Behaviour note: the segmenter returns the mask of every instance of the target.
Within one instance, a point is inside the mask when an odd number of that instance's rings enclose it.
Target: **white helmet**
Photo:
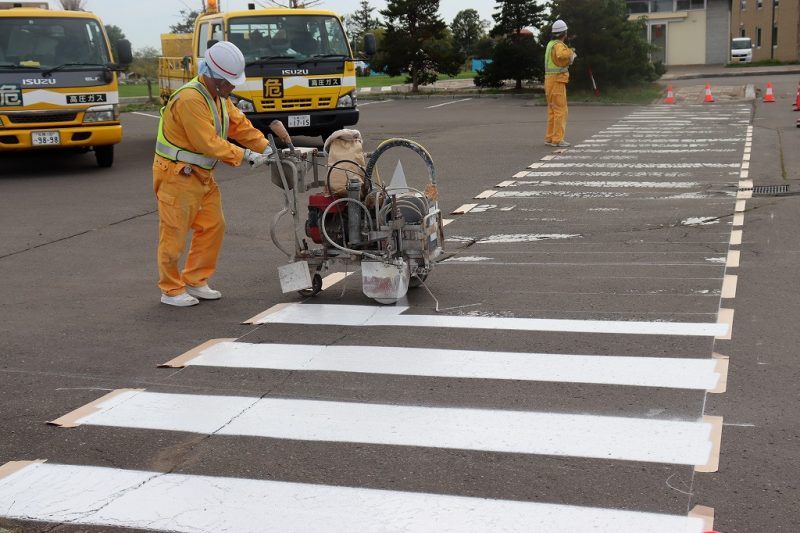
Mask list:
[[[244,83],[246,79],[244,72],[245,68],[245,59],[240,49],[233,44],[227,41],[220,41],[215,44],[206,51],[205,59],[208,67],[215,73],[219,75],[235,86],[238,86]]]
[[[559,19],[554,22],[552,26],[552,33],[555,34],[559,34],[567,31],[568,28],[566,23],[562,20]]]

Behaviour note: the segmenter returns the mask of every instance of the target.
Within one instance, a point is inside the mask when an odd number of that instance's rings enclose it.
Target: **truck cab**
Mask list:
[[[747,37],[732,38],[731,49],[731,63],[748,63],[752,62],[753,50],[751,38]]]
[[[0,5],[0,152],[65,148],[94,152],[99,166],[112,166],[114,145],[122,140],[122,128],[119,118],[119,105],[117,71],[121,67],[114,62],[102,21],[95,15],[87,12],[47,10],[45,6],[30,7],[20,2],[10,8]],[[129,42],[125,41],[119,45],[120,63],[128,63],[132,60]]]
[[[334,131],[357,123],[359,116],[356,95],[356,63],[340,17],[332,10],[268,8],[238,11],[205,13],[196,20],[191,49],[184,57],[162,57],[159,76],[162,98],[166,98],[197,73],[198,64],[211,44],[220,40],[230,41],[240,49],[245,56],[247,81],[232,92],[231,100],[259,130],[267,132],[271,121],[279,118],[293,135],[327,136]]]

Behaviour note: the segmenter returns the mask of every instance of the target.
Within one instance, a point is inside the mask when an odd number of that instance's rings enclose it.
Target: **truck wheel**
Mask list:
[[[94,149],[97,162],[98,166],[102,168],[107,168],[112,166],[114,158],[114,145],[106,145],[104,146],[96,146]]]

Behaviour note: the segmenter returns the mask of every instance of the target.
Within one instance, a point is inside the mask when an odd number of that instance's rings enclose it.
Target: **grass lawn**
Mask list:
[[[144,97],[148,96],[148,89],[147,84],[121,84],[119,87],[119,93],[120,97]],[[154,98],[158,98],[159,94],[159,86],[157,82],[153,82],[151,86]]]

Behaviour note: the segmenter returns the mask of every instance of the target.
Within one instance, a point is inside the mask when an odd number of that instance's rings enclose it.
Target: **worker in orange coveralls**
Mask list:
[[[214,179],[213,169],[219,161],[235,167],[246,161],[252,168],[267,162],[272,151],[266,138],[228,98],[233,89],[245,81],[245,62],[242,52],[230,42],[221,41],[209,48],[199,66],[199,75],[176,91],[161,112],[153,169],[153,186],[158,201],[159,221],[159,236],[157,258],[162,303],[180,307],[196,305],[200,299],[213,300],[221,298],[221,293],[209,287],[208,280],[214,274],[224,235],[225,224],[219,189]],[[193,233],[183,271],[179,271],[179,261],[184,251],[186,239],[191,229]],[[228,142],[228,138],[236,139],[246,150]]]
[[[569,67],[577,56],[575,50],[567,46],[564,42],[567,36],[567,24],[561,20],[556,20],[552,27],[552,38],[547,46],[545,54],[545,92],[547,104],[547,130],[545,136],[545,144],[549,146],[562,147],[571,146],[564,138],[568,114],[566,87],[569,80]]]

